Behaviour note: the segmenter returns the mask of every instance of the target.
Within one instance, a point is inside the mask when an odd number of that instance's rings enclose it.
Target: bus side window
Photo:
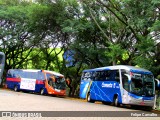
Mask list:
[[[12,75],[10,71],[8,71],[7,76],[8,77],[12,77]]]
[[[119,75],[119,70],[111,70],[110,72],[109,70],[108,77],[109,75],[109,80],[113,81],[120,82]]]
[[[40,71],[41,72],[36,73],[38,74],[37,77],[38,80],[45,80],[44,74]]]
[[[110,71],[105,71],[105,79],[106,81],[110,80]]]
[[[91,79],[91,72],[85,72],[84,74],[83,72],[82,79],[86,81],[90,81]]]
[[[52,74],[46,73],[46,77],[49,82],[49,79],[51,75]]]
[[[115,80],[120,83],[119,70],[116,70],[116,73]]]
[[[85,80],[87,80],[86,73],[83,73],[82,79]]]
[[[93,73],[93,75],[92,79],[96,81],[106,81],[106,71],[97,71]]]
[[[99,81],[101,76],[99,75],[101,74],[100,71],[96,71],[94,74],[94,79],[95,81]]]
[[[100,80],[105,81],[106,81],[106,75],[105,71],[101,71],[100,78]]]
[[[96,72],[93,72],[92,75],[92,80],[95,81],[96,79]]]
[[[91,81],[92,75],[91,71],[90,73],[89,71],[87,80],[90,81]]]

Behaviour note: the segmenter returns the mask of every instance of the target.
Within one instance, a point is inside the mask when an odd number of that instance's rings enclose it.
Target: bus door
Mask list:
[[[0,52],[0,85],[2,81],[2,80],[3,70],[4,72],[5,60],[5,54],[2,52]]]
[[[83,72],[82,74],[80,86],[80,98],[85,99],[87,95],[89,90],[90,90],[90,87],[92,82],[91,78],[92,74],[91,72]]]
[[[48,94],[53,94],[54,89],[53,91],[53,85],[55,78],[54,76],[48,73],[44,73],[45,75],[45,87],[47,91]]]
[[[130,100],[128,92],[130,92],[131,84],[131,76],[129,71],[122,69],[121,70],[121,74],[122,82],[121,87],[124,89],[121,89],[122,103],[124,104],[128,104],[129,102],[129,98]]]

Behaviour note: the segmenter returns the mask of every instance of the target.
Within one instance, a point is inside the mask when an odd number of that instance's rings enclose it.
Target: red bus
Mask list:
[[[22,69],[12,69],[8,70],[6,81],[7,88],[12,89],[15,91],[25,91],[39,93],[43,95],[43,94],[47,94],[56,95],[65,96],[66,94],[66,82],[64,77],[65,76],[61,74],[56,72],[44,70],[40,70]]]

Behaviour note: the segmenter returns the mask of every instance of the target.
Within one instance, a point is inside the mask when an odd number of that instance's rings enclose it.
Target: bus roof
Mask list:
[[[63,76],[63,77],[65,76],[61,74],[56,72],[47,70],[35,69],[8,69],[11,70],[19,70],[29,72],[42,72],[43,71],[47,73],[53,74],[57,76]]]
[[[133,66],[125,65],[117,65],[113,66],[109,66],[96,68],[92,69],[84,70],[83,72],[99,71],[108,70],[124,69],[132,72],[143,73],[148,74],[152,74],[152,72],[146,69],[141,68]]]
[[[8,69],[11,70],[23,71],[30,72],[38,72],[42,70],[34,69]]]
[[[44,71],[44,72],[56,75],[57,76],[63,76],[63,77],[65,76],[61,74],[53,71],[45,70]]]

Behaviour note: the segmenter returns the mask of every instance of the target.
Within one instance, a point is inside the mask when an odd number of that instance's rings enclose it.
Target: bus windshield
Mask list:
[[[140,96],[144,96],[149,97],[154,95],[154,79],[153,75],[146,74],[132,73],[131,72],[131,77],[130,92],[132,93]]]
[[[66,83],[65,78],[61,76],[57,76],[52,74],[47,74],[48,84],[54,88],[54,89],[65,90],[66,88]]]

